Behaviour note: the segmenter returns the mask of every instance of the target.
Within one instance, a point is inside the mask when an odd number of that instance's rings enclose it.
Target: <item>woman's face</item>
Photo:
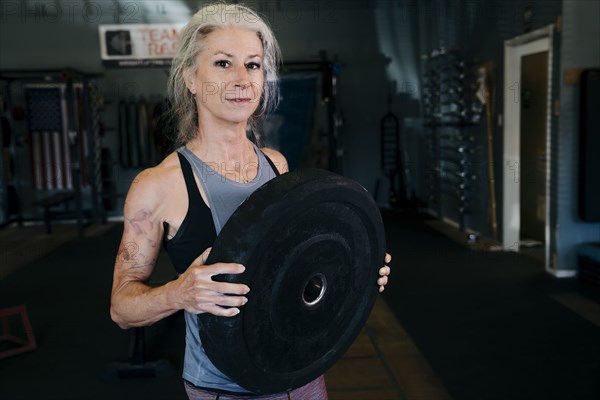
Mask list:
[[[195,94],[200,118],[213,118],[232,123],[245,123],[258,107],[260,101],[264,83],[263,62],[263,45],[256,32],[239,28],[229,27],[217,29],[209,34],[205,39],[204,47],[198,57],[198,67],[196,73],[188,77],[186,81],[188,88]]]

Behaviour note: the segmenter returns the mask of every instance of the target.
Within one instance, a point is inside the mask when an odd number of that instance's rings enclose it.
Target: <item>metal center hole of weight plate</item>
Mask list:
[[[305,286],[303,293],[303,301],[305,305],[310,307],[314,306],[319,303],[322,299],[327,289],[327,281],[325,276],[320,273],[316,273],[309,279]]]

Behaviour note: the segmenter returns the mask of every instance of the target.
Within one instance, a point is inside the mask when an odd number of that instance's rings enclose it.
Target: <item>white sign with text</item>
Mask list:
[[[170,67],[171,59],[175,56],[180,40],[180,32],[186,24],[118,24],[114,25],[99,25],[101,58],[105,66],[118,68],[135,67]]]

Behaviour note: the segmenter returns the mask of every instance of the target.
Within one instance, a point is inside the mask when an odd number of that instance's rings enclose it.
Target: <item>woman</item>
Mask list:
[[[246,135],[256,124],[256,120],[273,106],[277,91],[276,83],[279,49],[271,30],[252,10],[240,5],[215,4],[204,7],[195,14],[183,31],[178,56],[174,59],[169,82],[169,95],[178,124],[177,151],[170,154],[157,166],[141,172],[131,185],[124,207],[124,233],[115,266],[110,317],[122,328],[149,325],[180,310],[185,310],[186,327],[186,346],[183,376],[189,399],[226,399],[230,396],[253,396],[215,368],[206,355],[200,342],[197,314],[206,312],[225,317],[235,316],[247,301],[246,294],[251,290],[247,285],[215,282],[211,279],[213,275],[242,273],[245,266],[229,263],[205,264],[212,243],[223,225],[236,208],[251,192],[276,175],[287,172],[287,164],[283,155],[272,149],[259,149]],[[147,285],[162,242],[179,274],[178,279],[153,289]],[[289,393],[264,397],[269,399],[292,398],[316,400],[327,398],[323,376]],[[386,285],[390,267],[384,266],[380,271],[380,291]],[[386,263],[392,259],[386,254]]]

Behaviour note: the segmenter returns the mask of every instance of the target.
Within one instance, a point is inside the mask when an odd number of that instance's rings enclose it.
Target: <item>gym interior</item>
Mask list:
[[[388,253],[392,255],[390,279],[352,345],[325,374],[329,399],[473,400],[600,399],[600,179],[600,2],[593,0],[251,0],[245,2],[267,19],[281,47],[280,104],[260,125],[264,145],[281,151],[292,170],[323,168],[359,183],[369,192],[382,216]],[[181,381],[185,323],[180,312],[145,328],[120,329],[109,316],[113,267],[123,229],[123,207],[128,188],[139,173],[160,163],[170,149],[164,115],[169,62],[180,29],[205,2],[196,0],[0,0],[0,321],[0,398],[5,400],[54,399],[119,399],[172,400],[187,398]],[[162,285],[177,276],[162,250],[150,285]]]

